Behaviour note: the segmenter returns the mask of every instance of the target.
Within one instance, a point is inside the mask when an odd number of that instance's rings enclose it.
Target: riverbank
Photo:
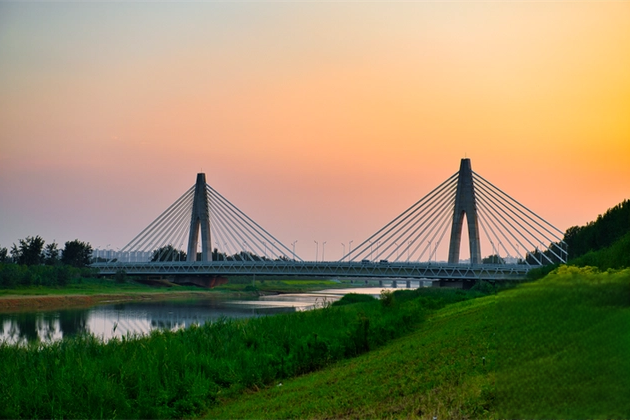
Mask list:
[[[176,299],[183,299],[200,297],[204,297],[209,295],[216,296],[217,292],[199,291],[189,291],[159,292],[131,292],[121,293],[99,294],[37,295],[9,295],[0,297],[0,313],[39,310],[50,310],[74,308],[78,309],[103,304],[109,304],[138,301],[154,301]]]
[[[122,302],[200,298],[211,296],[240,297],[290,293],[302,293],[329,288],[352,287],[352,285],[326,280],[283,280],[265,281],[246,284],[225,284],[212,289],[203,289],[193,286],[183,286],[174,284],[150,285],[135,282],[117,283],[111,280],[101,279],[85,279],[82,283],[69,285],[65,287],[45,287],[37,286],[9,289],[0,289],[0,313],[17,312],[35,310],[51,310],[73,308],[85,308],[96,305]]]
[[[319,369],[336,361],[356,356],[379,347],[391,340],[413,330],[430,311],[450,303],[479,296],[480,292],[455,290],[419,289],[386,294],[384,299],[348,305],[328,305],[316,310],[237,320],[227,319],[175,331],[155,331],[147,336],[111,340],[105,343],[92,335],[82,335],[50,343],[22,347],[0,343],[0,418],[114,418],[180,418],[202,413],[222,398],[261,389],[268,385]]]

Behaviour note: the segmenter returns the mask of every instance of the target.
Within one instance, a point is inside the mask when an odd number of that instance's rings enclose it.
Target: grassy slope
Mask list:
[[[499,346],[498,356],[497,397],[499,412],[506,417],[520,417],[627,418],[630,414],[630,294],[630,269],[600,273],[589,267],[581,268],[563,266],[538,282],[526,284],[511,292],[500,296],[497,315]]]
[[[630,414],[630,359],[630,270],[615,272],[597,273],[588,268],[563,267],[540,281],[502,292],[495,297],[488,297],[451,305],[437,312],[414,333],[377,350],[318,372],[288,381],[284,384],[228,401],[206,414],[207,418],[433,418],[542,418],[557,417],[580,418],[628,418]]]

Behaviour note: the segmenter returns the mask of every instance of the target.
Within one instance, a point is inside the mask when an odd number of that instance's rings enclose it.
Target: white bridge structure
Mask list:
[[[470,159],[462,159],[459,170],[385,226],[346,254],[338,261],[305,261],[206,183],[205,173],[198,174],[196,183],[155,220],[120,251],[120,255],[151,254],[151,261],[138,261],[113,259],[92,264],[104,276],[123,271],[128,275],[165,276],[174,279],[202,276],[224,277],[250,275],[299,277],[432,279],[463,281],[505,281],[522,279],[531,268],[549,264],[567,262],[567,245],[562,239],[563,233],[472,170]],[[460,263],[463,226],[467,227],[469,258]],[[448,244],[448,262],[436,262],[438,246]],[[488,252],[482,253],[482,244],[490,245]]]

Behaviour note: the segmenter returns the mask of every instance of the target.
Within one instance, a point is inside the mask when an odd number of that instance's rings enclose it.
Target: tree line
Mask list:
[[[79,280],[83,277],[89,277],[92,273],[88,266],[91,261],[93,251],[90,244],[77,239],[65,242],[63,249],[59,249],[59,245],[54,241],[48,244],[39,236],[29,236],[24,239],[20,239],[17,244],[13,244],[10,250],[5,247],[0,247],[0,287],[9,287],[34,285],[53,286],[65,286],[75,279]]]
[[[572,259],[579,257],[591,251],[596,251],[610,246],[617,241],[630,232],[630,200],[624,200],[623,202],[607,210],[603,215],[599,215],[595,221],[590,222],[583,226],[575,226],[568,228],[563,239],[568,245],[569,258]]]
[[[187,253],[184,251],[176,248],[169,244],[154,250],[151,257],[151,262],[180,261],[186,261],[187,257]],[[272,260],[264,256],[260,256],[254,253],[247,251],[243,251],[230,255],[226,253],[218,251],[215,247],[212,253],[212,261],[270,261]],[[283,255],[275,259],[275,261],[288,261],[289,259]],[[201,260],[201,253],[197,253],[197,260]]]

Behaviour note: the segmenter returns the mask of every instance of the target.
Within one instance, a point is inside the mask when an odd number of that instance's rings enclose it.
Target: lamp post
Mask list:
[[[350,240],[349,243],[349,249],[348,253],[349,255],[352,251],[351,245],[352,245],[353,240]]]
[[[295,246],[298,241],[299,240],[296,240],[292,242],[293,252],[293,260],[295,261],[296,254],[295,253]]]
[[[316,255],[315,262],[319,261],[318,260],[318,253],[319,245],[318,241],[314,241],[316,240],[313,241],[316,243]]]
[[[431,242],[433,241],[428,241],[429,247],[429,264],[431,261]]]
[[[372,241],[368,240],[368,241],[370,245],[370,250],[369,259],[372,260]]]

